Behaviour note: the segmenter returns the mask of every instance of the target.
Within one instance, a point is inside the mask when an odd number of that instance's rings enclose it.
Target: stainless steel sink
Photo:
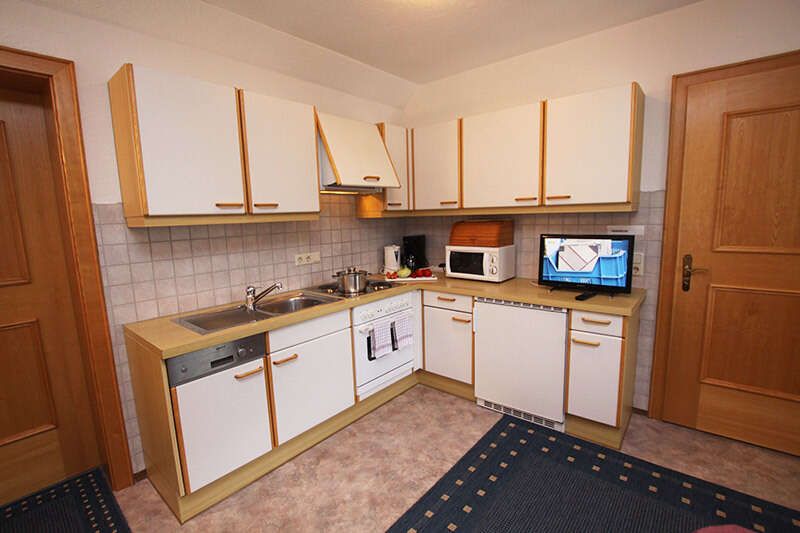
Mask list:
[[[337,301],[341,298],[318,294],[314,294],[306,292],[299,292],[276,297],[257,305],[257,310],[273,316],[286,314],[323,304]]]
[[[294,312],[319,305],[334,302],[342,299],[338,297],[301,291],[297,291],[271,298],[257,305],[255,311],[248,311],[245,305],[225,310],[202,313],[175,319],[177,323],[197,333],[204,334],[232,327]]]
[[[265,319],[271,316],[258,310],[250,312],[243,305],[235,308],[193,315],[176,319],[177,323],[200,334],[204,334],[232,327]]]

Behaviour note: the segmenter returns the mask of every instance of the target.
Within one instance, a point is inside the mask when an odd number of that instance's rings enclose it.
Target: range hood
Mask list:
[[[318,112],[316,116],[320,186],[322,191],[374,193],[386,188],[400,188],[400,183],[377,125]]]

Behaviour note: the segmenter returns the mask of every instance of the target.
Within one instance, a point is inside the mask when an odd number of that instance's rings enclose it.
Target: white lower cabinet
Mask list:
[[[429,372],[467,383],[472,383],[472,314],[463,312],[425,306],[424,312],[425,370]]]
[[[569,375],[567,412],[572,415],[616,427],[618,423],[618,414],[620,397],[620,367],[622,359],[622,338],[571,330],[569,342]]]
[[[278,443],[282,444],[351,406],[355,403],[351,334],[349,328],[269,354],[275,406],[276,430]]]
[[[172,389],[179,445],[182,447],[185,491],[191,493],[268,452],[272,449],[265,374],[265,359],[258,359],[224,371],[180,385]]]

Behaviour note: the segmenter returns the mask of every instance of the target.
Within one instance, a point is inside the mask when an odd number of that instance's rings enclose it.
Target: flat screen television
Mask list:
[[[581,235],[541,234],[540,239],[540,251],[538,281],[540,285],[585,291],[587,296],[596,293],[631,293],[631,286],[634,240],[633,235]]]

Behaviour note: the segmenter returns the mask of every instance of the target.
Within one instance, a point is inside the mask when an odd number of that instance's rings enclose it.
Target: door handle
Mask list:
[[[262,372],[263,370],[263,366],[259,366],[259,367],[243,373],[234,375],[235,379],[240,380],[241,380],[248,377]]]
[[[691,287],[691,279],[693,274],[698,273],[704,273],[709,271],[709,268],[699,267],[693,268],[693,259],[691,254],[687,254],[683,256],[682,265],[682,290],[687,293]]]
[[[380,181],[380,176],[364,176],[362,179],[365,181]]]
[[[290,356],[280,360],[273,361],[273,365],[275,366],[279,366],[287,363],[294,360],[298,359],[299,355],[295,353]]]

